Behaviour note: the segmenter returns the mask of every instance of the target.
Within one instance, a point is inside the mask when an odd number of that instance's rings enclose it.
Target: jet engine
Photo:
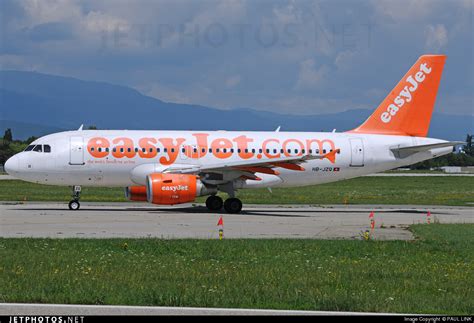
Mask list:
[[[197,196],[207,195],[214,193],[214,189],[208,189],[199,179],[196,175],[163,173],[154,173],[147,176],[146,187],[147,199],[149,203],[167,205],[171,205],[185,203],[194,201]]]
[[[147,201],[147,193],[146,186],[131,186],[125,188],[125,195],[128,200],[135,201]]]

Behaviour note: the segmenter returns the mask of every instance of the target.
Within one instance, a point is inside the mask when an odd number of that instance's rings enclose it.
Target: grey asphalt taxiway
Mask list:
[[[294,205],[245,205],[241,214],[228,214],[224,212],[210,212],[202,205],[182,205],[178,207],[158,207],[153,205],[138,203],[91,203],[83,202],[79,211],[69,211],[66,203],[38,202],[0,202],[0,237],[39,237],[62,238],[128,238],[151,237],[170,239],[185,238],[218,239],[218,219],[222,214],[224,221],[224,238],[300,238],[323,239],[361,239],[362,232],[370,228],[369,213],[374,211],[375,229],[372,237],[378,240],[407,240],[415,238],[407,229],[410,224],[431,222],[448,223],[474,223],[474,207],[370,205],[334,205],[316,206]],[[432,216],[426,216],[429,210]]]

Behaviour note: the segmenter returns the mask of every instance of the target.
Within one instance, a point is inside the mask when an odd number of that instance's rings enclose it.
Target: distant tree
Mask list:
[[[91,130],[97,130],[97,127],[95,125],[91,125],[86,129]]]
[[[0,165],[4,165],[5,162],[14,154],[12,151],[10,147],[10,142],[3,139],[0,139]]]
[[[38,137],[32,136],[28,138],[25,142],[27,144],[29,144],[37,139],[38,139]]]
[[[472,140],[473,140],[473,135],[467,134],[466,141],[466,143],[463,147],[464,152],[468,155],[470,156],[474,156],[474,148]]]
[[[6,129],[3,137],[4,141],[8,142],[12,142],[13,140],[12,132],[11,128],[7,128],[9,129]]]

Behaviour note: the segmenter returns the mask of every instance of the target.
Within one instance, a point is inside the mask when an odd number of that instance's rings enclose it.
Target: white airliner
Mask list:
[[[445,59],[445,55],[425,55],[420,57],[370,117],[358,128],[343,133],[305,132],[262,132],[206,131],[139,131],[117,130],[83,130],[63,132],[45,136],[35,141],[22,152],[10,158],[5,165],[5,169],[10,175],[29,182],[53,185],[73,186],[73,199],[68,203],[71,210],[79,209],[80,186],[125,187],[127,199],[134,201],[147,201],[154,204],[171,205],[192,202],[199,196],[208,196],[206,206],[214,212],[223,208],[230,213],[239,213],[242,208],[242,202],[234,196],[237,190],[251,188],[304,186],[338,181],[408,165],[450,153],[457,142],[426,138]],[[220,190],[230,196],[225,202],[217,195]]]

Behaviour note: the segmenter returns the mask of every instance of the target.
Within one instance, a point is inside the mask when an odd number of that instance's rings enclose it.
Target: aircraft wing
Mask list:
[[[337,149],[325,154],[319,155],[307,155],[286,157],[267,159],[261,161],[253,159],[248,161],[243,160],[232,162],[225,162],[209,165],[191,165],[188,167],[178,166],[180,167],[170,167],[163,171],[169,173],[194,174],[213,172],[240,171],[240,172],[254,174],[259,172],[278,176],[279,172],[273,168],[279,167],[299,171],[304,171],[304,168],[300,165],[309,160],[322,159],[327,159],[334,163],[336,154],[341,150]],[[251,174],[249,179],[256,179]]]

